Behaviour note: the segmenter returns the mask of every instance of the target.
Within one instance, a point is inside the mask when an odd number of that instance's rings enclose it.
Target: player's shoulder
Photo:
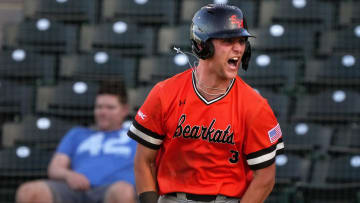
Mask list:
[[[244,81],[238,76],[237,75],[238,88],[239,86],[239,91],[238,91],[241,97],[250,102],[256,104],[266,103],[266,99],[254,88],[252,87]]]

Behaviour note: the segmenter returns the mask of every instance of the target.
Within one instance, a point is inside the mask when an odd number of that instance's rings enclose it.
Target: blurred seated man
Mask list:
[[[16,195],[16,202],[21,203],[96,203],[100,202],[111,203],[135,203],[135,197],[133,163],[137,143],[127,136],[127,132],[130,126],[130,122],[124,122],[129,112],[126,89],[123,83],[117,82],[108,82],[101,85],[96,97],[94,113],[95,117],[95,128],[75,127],[64,136],[55,153],[48,167],[48,180],[38,180],[24,183],[18,189]]]

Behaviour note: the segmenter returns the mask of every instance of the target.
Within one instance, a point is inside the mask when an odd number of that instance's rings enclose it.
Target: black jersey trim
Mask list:
[[[265,168],[269,166],[275,162],[276,158],[277,155],[285,153],[284,152],[284,148],[280,148],[282,149],[277,150],[275,155],[274,158],[273,158],[269,160],[258,164],[250,165],[249,166],[250,169],[253,170],[257,170]]]
[[[138,142],[139,143],[149,148],[156,150],[160,149],[160,146],[162,145],[156,145],[148,142],[138,136],[132,132],[130,131],[128,131],[127,135],[131,138]]]
[[[270,153],[274,151],[276,148],[278,144],[283,142],[282,139],[283,138],[279,138],[277,142],[269,147],[246,155],[246,159],[250,159],[259,157]]]
[[[275,159],[278,154],[282,154],[284,151],[284,144],[279,138],[279,141],[274,145],[273,145],[270,147],[259,151],[246,156],[248,165],[252,170],[256,170],[267,167],[273,163],[274,163]],[[256,156],[253,155],[255,154]]]
[[[253,165],[249,165],[249,168],[252,170],[257,170],[265,168],[269,166],[275,162],[275,156],[274,158],[264,162],[257,164]]]
[[[147,129],[134,120],[128,132],[128,136],[133,139],[137,141],[139,143],[152,149],[159,149],[162,143],[165,136],[162,136],[154,132]]]
[[[134,119],[133,124],[135,128],[143,133],[156,139],[160,139],[163,140],[165,136],[162,136],[144,127],[135,120]]]

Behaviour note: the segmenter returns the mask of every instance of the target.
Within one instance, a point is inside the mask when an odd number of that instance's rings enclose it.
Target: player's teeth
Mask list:
[[[234,58],[230,58],[233,60],[238,60],[238,57],[232,57]]]

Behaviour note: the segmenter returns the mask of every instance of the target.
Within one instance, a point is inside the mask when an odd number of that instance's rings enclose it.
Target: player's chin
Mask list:
[[[238,73],[239,67],[239,66],[228,65],[225,71],[225,75],[226,74],[228,78],[235,78]]]
[[[236,78],[236,77],[238,73],[238,71],[236,70],[229,70],[231,71],[226,71],[226,73],[225,74],[227,79],[232,79]]]

